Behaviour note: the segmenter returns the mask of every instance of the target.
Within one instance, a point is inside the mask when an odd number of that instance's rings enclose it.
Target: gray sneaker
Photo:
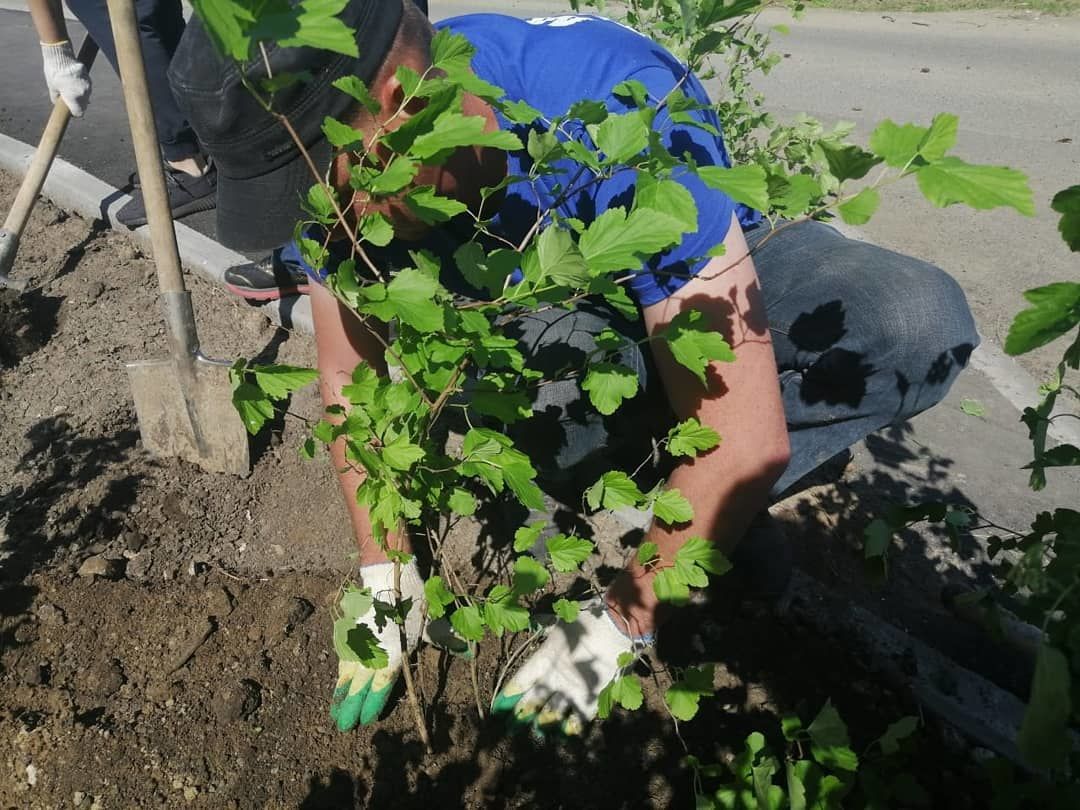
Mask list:
[[[216,169],[211,162],[203,176],[195,177],[165,165],[166,188],[173,219],[201,211],[212,210],[216,205]],[[116,216],[117,220],[129,228],[133,229],[145,224],[147,220],[141,185],[135,187],[130,201],[120,209]]]

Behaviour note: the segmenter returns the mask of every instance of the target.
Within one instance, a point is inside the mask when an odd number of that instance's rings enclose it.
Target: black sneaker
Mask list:
[[[224,274],[225,285],[233,293],[248,300],[259,301],[275,300],[287,295],[308,294],[311,280],[301,266],[292,262],[281,260],[280,251],[276,250],[271,254],[256,262],[233,266],[227,269]]]
[[[211,163],[203,175],[195,177],[165,165],[166,188],[173,219],[196,212],[211,210],[216,206],[216,169]],[[132,198],[116,215],[117,220],[129,228],[133,229],[146,224],[147,220],[141,185],[137,185],[133,191]]]

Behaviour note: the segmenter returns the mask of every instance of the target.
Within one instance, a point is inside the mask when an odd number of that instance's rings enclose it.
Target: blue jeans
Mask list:
[[[790,465],[773,489],[774,496],[836,454],[883,427],[900,423],[940,402],[980,341],[962,289],[949,275],[929,264],[870,244],[847,239],[825,223],[802,222],[776,233],[753,256],[768,316],[791,447]],[[646,351],[628,344],[619,360],[637,372],[643,393],[607,419],[600,416],[584,402],[577,379],[539,387],[534,398],[535,417],[511,432],[514,438],[554,479],[587,462],[602,462],[606,470],[626,448],[634,447],[624,459],[637,465],[649,450],[648,435],[663,435],[672,422]],[[523,316],[513,324],[513,332],[523,344],[530,365],[550,374],[581,360],[594,348],[594,336],[609,326],[633,342],[644,336],[641,323],[624,321],[601,304],[589,302],[574,311],[554,310]],[[769,228],[761,225],[745,234],[752,249],[762,241]]]
[[[185,21],[180,0],[136,0],[135,7],[148,86],[159,141],[164,159],[171,161],[180,161],[199,154],[200,150],[196,136],[176,103],[167,79],[167,69],[185,28]],[[68,6],[99,47],[114,69],[119,70],[106,0],[68,0]]]

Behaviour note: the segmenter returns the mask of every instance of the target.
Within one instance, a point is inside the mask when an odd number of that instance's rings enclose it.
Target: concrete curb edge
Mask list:
[[[130,236],[148,256],[152,252],[149,229],[145,226],[132,231],[115,221],[115,213],[131,198],[122,192],[62,159],[56,158],[50,170],[41,194],[60,208],[74,212],[89,220],[104,220],[113,229]],[[223,286],[223,274],[228,267],[249,261],[244,255],[226,248],[210,238],[179,222],[175,226],[178,249],[183,266],[216,285]],[[309,298],[305,296],[294,296],[260,306],[259,310],[272,321],[288,329],[308,335],[314,334]],[[0,168],[22,178],[35,150],[32,146],[0,133]]]

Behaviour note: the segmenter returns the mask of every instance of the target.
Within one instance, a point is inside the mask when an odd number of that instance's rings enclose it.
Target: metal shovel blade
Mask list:
[[[228,363],[211,360],[197,355],[186,363],[170,359],[133,362],[127,365],[143,446],[155,455],[180,457],[213,472],[222,472],[246,476],[250,470],[247,433],[233,405]]]

